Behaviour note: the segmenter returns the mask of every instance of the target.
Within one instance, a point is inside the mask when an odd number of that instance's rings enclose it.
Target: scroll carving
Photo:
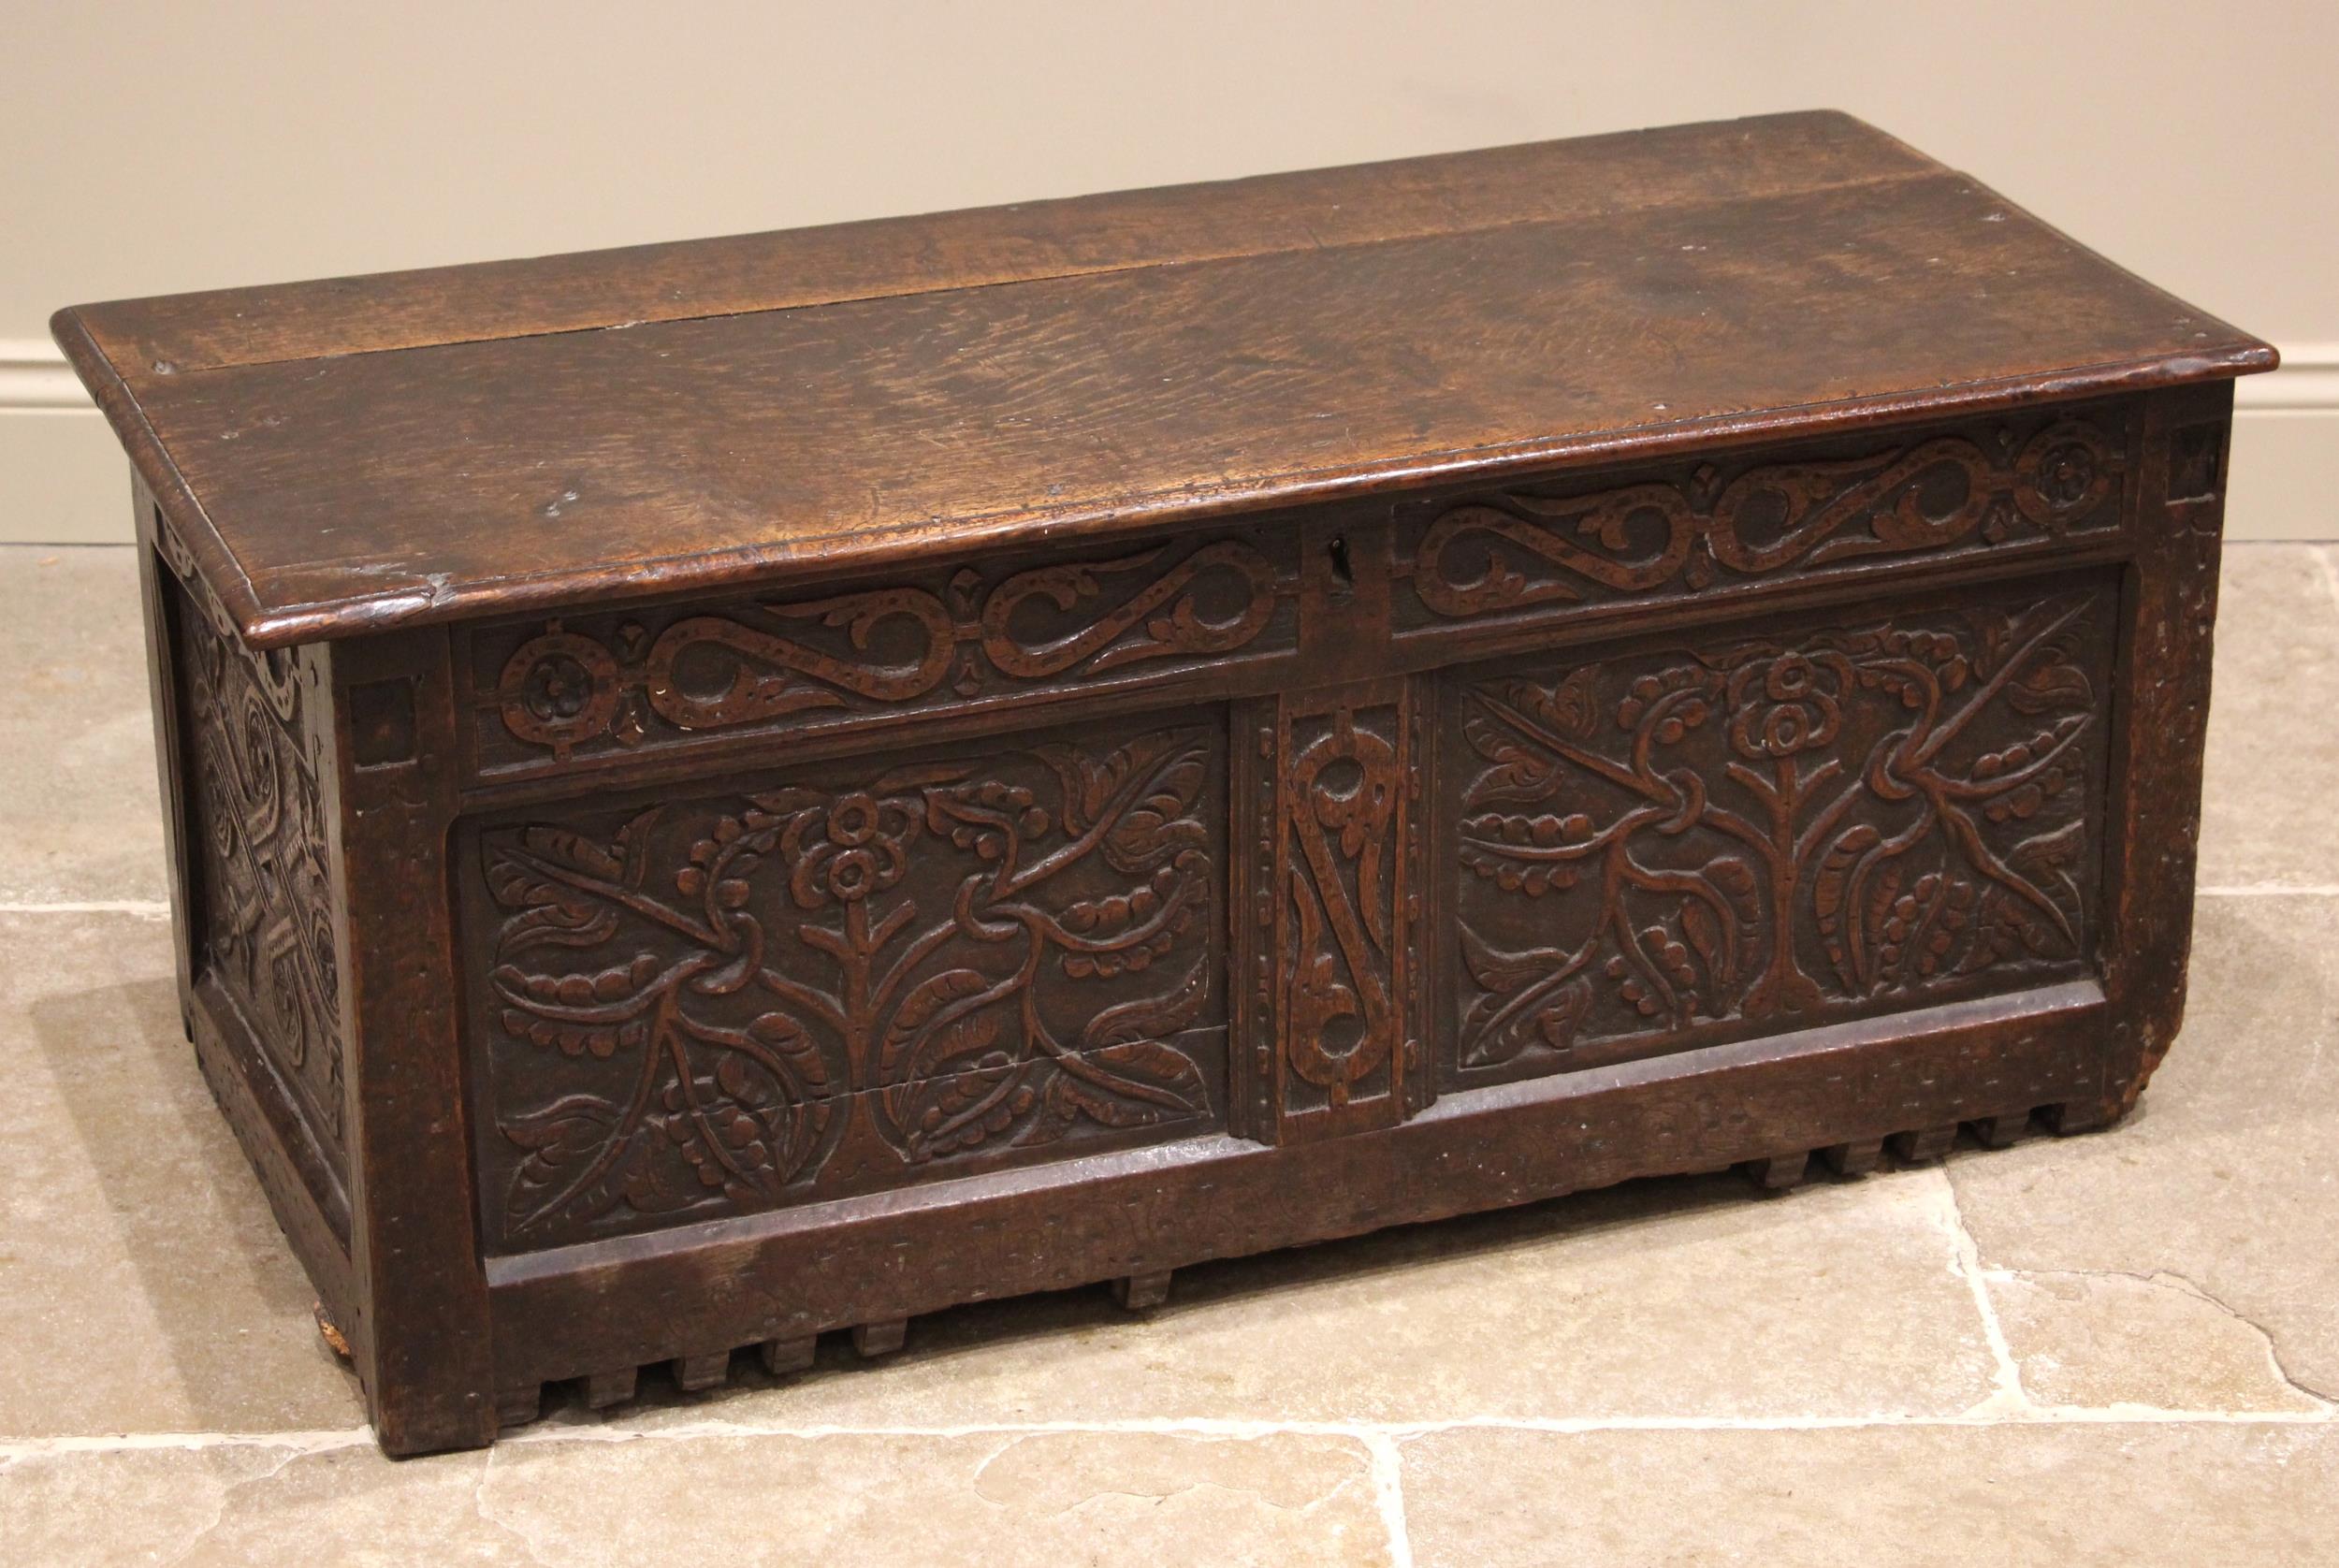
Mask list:
[[[1832,566],[1870,557],[1898,557],[2104,524],[2103,504],[2114,496],[2126,460],[2116,438],[2083,419],[2062,417],[2015,445],[2015,436],[1950,435],[1850,458],[1763,464],[1726,481],[1709,464],[1673,478],[1560,500],[1521,494],[1450,508],[1430,522],[1412,556],[1414,594],[1436,617],[1457,619],[1711,584],[1723,573],[1750,578]]]
[[[1275,1110],[1286,1128],[1395,1121],[1406,1062],[1418,907],[1413,849],[1415,743],[1407,729],[1411,705],[1402,689],[1365,689],[1289,704],[1281,715],[1271,764],[1277,800],[1273,820],[1261,824],[1267,843],[1281,845],[1268,886],[1280,885],[1280,898],[1270,898],[1275,977],[1269,995],[1284,1070]]]
[[[301,657],[293,650],[253,651],[243,646],[200,582],[171,579],[178,607],[176,661],[186,704],[188,835],[196,864],[195,938],[204,964],[242,1011],[267,1058],[290,1090],[324,1156],[337,1172],[343,1169],[343,1059],[328,841],[314,759],[306,734]]]
[[[1293,588],[1292,580],[1249,543],[1226,538],[1181,552],[1164,547],[1101,561],[1068,562],[1020,572],[990,586],[971,568],[937,587],[908,585],[798,603],[763,603],[679,618],[657,631],[629,620],[600,635],[556,620],[509,652],[487,696],[508,735],[564,759],[579,747],[638,747],[658,729],[691,733],[738,728],[822,710],[878,711],[983,693],[1038,680],[1089,680],[1133,668],[1228,656],[1259,644]]]
[[[1470,683],[1460,693],[1460,749],[1476,762],[1459,797],[1459,939],[1466,989],[1458,1067],[1580,1067],[1648,1051],[1661,1037],[1719,1026],[1794,1027],[1815,1019],[2083,972],[2092,958],[2096,864],[2088,800],[2101,786],[2112,613],[2101,589],[1595,660]]]
[[[1275,606],[1275,574],[1264,558],[1241,542],[1224,541],[1205,546],[1147,581],[1141,575],[1158,565],[1165,552],[1155,549],[1114,561],[1046,567],[1011,576],[987,596],[981,617],[981,649],[992,663],[1004,674],[1024,679],[1045,679],[1082,665],[1089,675],[1154,658],[1221,654],[1243,647],[1262,632]],[[1060,611],[1071,612],[1107,595],[1107,583],[1126,576],[1145,582],[1141,589],[1108,612],[1039,644],[1026,643],[1014,631],[1018,611],[1027,601],[1045,600]],[[1234,615],[1215,619],[1201,610],[1189,589],[1198,580],[1214,577],[1229,580],[1240,594]],[[1126,634],[1142,624],[1141,634],[1132,640]]]
[[[1224,741],[1215,727],[1171,725],[1090,743],[1042,744],[986,758],[839,764],[730,798],[684,801],[622,816],[533,821],[484,833],[469,899],[493,954],[474,999],[492,1059],[494,1106],[482,1148],[507,1241],[530,1247],[702,1215],[744,1212],[1005,1162],[1206,1130],[1224,1122],[1225,1020],[1215,983],[1224,831]]]
[[[1386,1066],[1395,1046],[1397,1026],[1391,957],[1396,935],[1392,857],[1398,786],[1396,748],[1387,736],[1358,727],[1353,712],[1344,710],[1293,759],[1290,826],[1299,853],[1288,873],[1293,928],[1286,987],[1287,1058],[1295,1073],[1323,1090],[1333,1106],[1347,1104],[1351,1085]]]

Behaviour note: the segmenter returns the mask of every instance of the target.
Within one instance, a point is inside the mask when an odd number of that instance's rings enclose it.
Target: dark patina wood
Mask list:
[[[2272,350],[2099,259],[1967,178],[1840,114],[1799,114],[1169,190],[584,255],[79,308],[54,327],[134,457],[186,1023],[204,1069],[352,1355],[391,1452],[484,1444],[571,1379],[594,1407],[631,1398],[642,1365],[709,1387],[746,1345],[784,1373],[832,1328],[881,1356],[917,1314],[978,1298],[1107,1281],[1133,1311],[1160,1304],[1179,1266],[1654,1174],[1740,1165],[1764,1187],[1939,1156],[1966,1125],[1986,1144],[2116,1119],[2168,1047],[2181,1014],[2231,376],[2273,366]]]

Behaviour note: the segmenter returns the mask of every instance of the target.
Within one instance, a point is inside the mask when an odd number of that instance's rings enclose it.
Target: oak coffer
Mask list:
[[[832,1328],[888,1350],[913,1314],[976,1299],[1111,1281],[1132,1308],[1158,1302],[1175,1267],[1654,1174],[1744,1165],[1764,1184],[1939,1154],[1958,1134],[2096,1128],[2128,1108],[2179,1025],[2233,376],[2274,365],[2268,346],[2139,281],[1962,175],[1843,115],[1810,112],[948,215],[75,308],[53,329],[132,456],[185,1024],[203,1068],[353,1357],[390,1452],[485,1444],[572,1378],[595,1406],[627,1398],[646,1363],[705,1387],[747,1346],[784,1372]]]

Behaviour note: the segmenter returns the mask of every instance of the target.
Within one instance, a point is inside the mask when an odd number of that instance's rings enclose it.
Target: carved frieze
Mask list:
[[[1741,583],[1805,575],[1862,562],[1952,554],[2117,527],[2128,437],[2121,419],[2096,414],[2009,419],[1930,438],[1837,443],[1808,459],[1764,458],[1737,468],[1708,458],[1620,486],[1505,492],[1457,504],[1412,507],[1401,532],[1399,628],[1403,631],[1490,618],[1534,617],[1611,601],[1663,598]]]
[[[473,646],[480,757],[490,770],[625,752],[694,734],[806,729],[959,705],[1036,690],[1171,676],[1218,662],[1291,652],[1297,642],[1295,542],[1288,531],[1270,538],[1222,538],[990,573],[970,565],[943,577],[804,599],[762,599],[655,613],[555,619],[475,635]]]

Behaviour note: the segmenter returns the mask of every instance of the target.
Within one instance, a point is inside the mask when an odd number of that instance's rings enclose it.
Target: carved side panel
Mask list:
[[[1248,960],[1238,966],[1254,990],[1242,1022],[1246,1038],[1268,1043],[1255,1116],[1259,1136],[1286,1141],[1395,1124],[1419,1066],[1421,882],[1416,828],[1421,806],[1418,762],[1422,751],[1415,699],[1405,682],[1390,681],[1288,697],[1250,709],[1255,810],[1242,829],[1257,858],[1244,883],[1254,916],[1246,930]]]
[[[1405,503],[1399,511],[1396,622],[1400,633],[1478,623],[1534,623],[1608,603],[1671,600],[1865,565],[2012,550],[2118,529],[2135,412],[2125,405],[2000,417],[1928,435],[1855,436],[1813,444],[1782,460],[1776,448],[1751,458],[1728,456],[1650,469],[1634,477],[1516,489],[1466,500]]]
[[[486,1112],[478,1118],[485,1226],[504,1250],[539,1247],[1208,1132],[1227,1125],[1223,890],[1227,825],[1225,730],[1213,712],[1150,717],[1065,735],[771,771],[725,791],[625,806],[549,810],[472,830],[461,853],[473,1041]]]
[[[742,599],[513,624],[474,633],[470,644],[477,758],[487,774],[542,772],[576,759],[607,761],[670,747],[694,736],[814,732],[1018,698],[1030,702],[1105,685],[1146,684],[1292,653],[1297,648],[1297,530],[1288,527],[1087,557],[921,573],[862,589],[806,597]]]
[[[1452,784],[1442,829],[1451,835],[1459,1029],[1443,1059],[1446,1081],[1459,1084],[1577,1068],[1712,1041],[2076,977],[2095,965],[2116,588],[2099,578],[1929,603],[1882,618],[1848,612],[1458,673],[1446,697]]]
[[[335,947],[329,852],[310,708],[319,698],[311,663],[298,649],[252,653],[235,635],[225,613],[196,580],[165,573],[184,716],[186,840],[193,865],[194,940],[197,969],[213,975],[242,1014],[331,1169],[346,1180],[341,984]]]

